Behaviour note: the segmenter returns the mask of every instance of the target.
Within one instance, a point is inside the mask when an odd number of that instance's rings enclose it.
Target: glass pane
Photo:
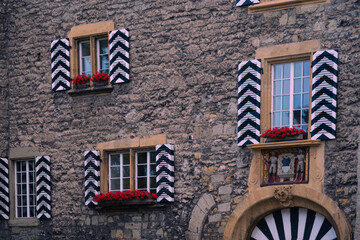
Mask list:
[[[304,131],[307,132],[308,132],[308,125],[305,125],[301,126]]]
[[[302,75],[302,62],[295,62],[294,65],[294,77],[301,77]]]
[[[280,118],[281,120],[280,116],[281,112],[277,112],[273,114],[273,123],[274,127],[276,126],[280,126]]]
[[[20,206],[22,205],[21,198],[19,195],[17,198],[17,205]]]
[[[130,166],[124,166],[123,169],[123,177],[130,177]]]
[[[303,94],[302,97],[303,95],[303,99],[302,106],[304,108],[308,108],[309,106],[309,94]]]
[[[109,68],[109,64],[108,55],[104,55],[99,58],[101,59],[100,68],[101,70],[106,69],[107,69]]]
[[[22,183],[26,183],[26,172],[23,172],[21,175],[21,179]]]
[[[114,179],[112,180],[111,181],[111,189],[109,190],[113,191],[120,190],[120,179]]]
[[[110,178],[120,178],[120,167],[111,167],[111,173]]]
[[[147,152],[143,152],[141,153],[137,153],[138,157],[138,163],[147,163]]]
[[[29,171],[33,171],[34,169],[34,162],[33,161],[29,161]]]
[[[82,57],[86,56],[90,56],[90,42],[83,42],[81,43],[82,53]]]
[[[308,77],[304,78],[303,79],[303,92],[309,92],[309,81],[310,81]]]
[[[103,40],[99,40],[100,44],[100,54],[108,54],[108,40],[106,39],[101,39]]]
[[[123,180],[123,190],[129,190],[130,188],[130,179],[128,178],[124,179]]]
[[[21,174],[19,173],[17,173],[17,183],[21,183]]]
[[[310,110],[306,109],[302,111],[302,124],[304,124],[304,123],[308,124],[309,112],[309,111]]]
[[[301,91],[301,78],[296,78],[298,79],[294,79],[294,93],[300,93]]]
[[[29,192],[30,194],[34,194],[35,193],[34,189],[35,191],[35,185],[34,184],[30,184],[29,188]]]
[[[146,178],[138,178],[138,189],[146,189],[147,187],[147,183]]]
[[[21,185],[19,183],[17,186],[17,193],[18,195],[21,194]]]
[[[274,65],[274,75],[275,79],[281,79],[281,67],[282,65],[280,64],[278,65]]]
[[[300,124],[301,123],[300,120],[301,122],[300,116],[300,112],[302,111],[298,110],[294,110],[296,111],[293,111],[294,116],[293,117],[293,125],[295,126]]]
[[[281,93],[281,81],[274,81],[274,95],[280,95]]]
[[[34,182],[34,174],[35,173],[31,172],[29,174],[29,181],[30,183]]]
[[[156,177],[151,177],[150,180],[150,188],[156,188]]]
[[[152,163],[156,163],[156,152],[150,152],[150,162]]]
[[[153,164],[151,165],[150,166],[150,176],[152,176],[156,175],[156,166],[157,165]]]
[[[128,153],[124,153],[123,156],[123,165],[129,165],[130,163],[130,154]]]
[[[294,96],[293,101],[294,109],[300,109],[301,107],[301,95],[299,94],[295,95]]]
[[[290,106],[290,96],[283,96],[282,99],[283,100],[282,103],[282,110],[288,110]]]
[[[27,162],[23,161],[21,163],[21,171],[26,172],[26,163]]]
[[[22,217],[22,209],[23,208],[19,207],[17,209],[17,215],[18,217]]]
[[[281,108],[281,96],[276,96],[278,97],[274,97],[274,101],[273,106],[274,110],[273,108],[274,111],[282,109]]]
[[[23,215],[23,217],[27,217],[27,207],[22,207]]]
[[[26,184],[22,184],[21,187],[22,185],[22,194],[26,194],[27,193],[27,189]]]
[[[150,189],[150,193],[156,193],[156,189]]]
[[[29,205],[35,205],[35,200],[34,195],[30,195],[29,198],[29,202],[30,200]]]
[[[120,164],[120,155],[116,154],[117,155],[110,155],[110,165],[113,166],[119,166]]]
[[[138,165],[137,168],[137,176],[148,176],[146,175],[147,173],[147,166],[145,165]]]
[[[289,124],[289,113],[287,110],[286,112],[282,112],[282,126],[288,126]]]
[[[34,207],[30,207],[30,217],[34,217],[35,213],[34,215],[35,212],[35,208]]]
[[[23,206],[27,205],[27,197],[26,196],[22,196],[22,205],[25,205]]]
[[[283,83],[283,88],[282,90],[283,94],[289,94],[290,92],[290,80],[284,80]]]
[[[82,58],[82,73],[86,75],[90,73],[88,72],[91,72],[91,58],[89,57],[84,57],[86,58]]]
[[[286,63],[288,64],[284,64],[284,69],[283,67],[284,71],[283,74],[283,78],[290,78],[290,63]]]
[[[303,70],[303,76],[310,76],[310,61],[304,61],[304,63],[303,67],[304,65]]]

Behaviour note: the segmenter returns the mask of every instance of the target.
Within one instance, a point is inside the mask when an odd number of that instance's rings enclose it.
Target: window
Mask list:
[[[35,178],[35,174],[34,161],[33,160],[29,161],[15,161],[15,202],[16,218],[32,218],[36,217],[36,197]]]
[[[102,38],[104,39],[97,39],[97,62],[97,71],[100,72],[108,73],[109,75],[109,65],[108,46],[108,39],[106,38]]]
[[[309,120],[309,96],[310,74],[310,60],[303,61],[277,64],[272,65],[272,127],[280,127],[284,126],[302,128],[307,132]]]

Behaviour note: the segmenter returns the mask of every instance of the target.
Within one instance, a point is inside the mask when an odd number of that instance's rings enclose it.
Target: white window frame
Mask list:
[[[89,40],[81,41],[78,43],[79,49],[79,75],[85,74],[86,75],[90,75],[84,73],[82,69],[83,65],[83,61],[82,44],[88,42],[89,42],[90,46],[90,55],[85,57],[89,57],[90,59],[90,63],[91,61],[91,43],[90,38]],[[90,69],[90,74],[91,76],[91,67]]]
[[[15,182],[15,217],[20,219],[31,218],[36,218],[36,208],[37,204],[36,197],[36,174],[35,161],[33,160],[21,160],[17,161],[14,161],[14,165],[15,177],[14,176]],[[18,198],[17,185],[18,184],[17,180],[17,176],[18,172],[17,165],[20,162],[26,162],[26,192],[27,206],[26,204],[27,210],[27,216],[20,216],[19,218],[18,210],[18,206],[19,206],[18,202]],[[30,217],[30,202],[29,173],[29,162],[33,162],[33,166],[34,178],[33,177],[34,183],[34,197],[35,203],[34,208],[35,210],[34,217]],[[22,204],[20,207],[24,207]],[[22,197],[22,196],[23,195],[19,196]]]
[[[123,165],[124,167],[123,160],[123,154],[129,154],[130,156],[130,152],[126,152],[122,153],[115,153],[109,154],[109,192],[112,191],[123,191],[130,190],[130,188],[124,190],[123,185],[123,178],[124,180],[123,173]],[[112,178],[111,173],[111,166],[112,168],[111,161],[111,155],[119,155],[120,157],[120,167],[119,165],[120,171],[120,189],[112,190],[111,181],[112,180],[118,178]],[[131,157],[130,159],[130,163],[129,165],[131,170]],[[130,179],[130,183],[131,181],[131,177],[129,176],[130,177],[125,177]]]
[[[290,75],[289,104],[289,127],[294,127],[293,121],[294,111],[294,103],[293,99],[295,94],[294,93],[294,71],[295,63],[308,61],[311,64],[310,59],[306,60],[296,61],[292,61],[276,64],[272,64],[271,67],[271,128],[276,127],[274,124],[274,98],[275,88],[274,84],[275,78],[275,65],[279,65],[290,64]],[[297,93],[298,94],[302,95],[307,93],[309,95],[308,104],[308,109],[309,111],[308,116],[307,133],[309,130],[310,118],[311,118],[310,114],[311,104],[310,96],[311,90],[310,92],[311,82],[311,65],[310,64],[309,72],[309,87],[308,92],[299,91],[301,92]],[[282,118],[282,114],[284,111],[282,108],[282,99],[281,97],[280,110],[275,111],[280,113],[280,123],[283,124]],[[284,79],[282,78],[280,79],[281,85],[281,94],[276,96],[283,96],[288,94],[283,94],[283,83]],[[302,107],[302,100],[301,105],[300,112],[306,109]],[[282,77],[283,75],[283,66],[281,69]],[[302,73],[303,71],[304,64],[302,64]],[[281,125],[277,127],[281,127],[285,125]],[[299,125],[305,125],[300,123]],[[303,88],[303,86],[300,87]]]
[[[140,165],[146,165],[144,164],[139,164],[138,161],[138,153],[142,153],[146,152],[147,154],[147,164],[146,162],[147,170],[147,174],[146,178],[147,182],[147,187],[146,189],[142,189],[140,190],[145,190],[149,192],[152,190],[155,190],[156,192],[156,186],[155,188],[151,188],[150,185],[150,178],[152,177],[156,177],[156,175],[150,175],[150,169],[151,165],[156,165],[156,161],[155,163],[151,163],[151,152],[154,152],[152,151],[140,151],[135,153],[135,189],[139,189],[138,186],[138,170],[137,166]],[[143,177],[145,176],[141,176],[139,177]]]
[[[98,72],[102,72],[103,70],[107,70],[109,73],[109,69],[100,69],[101,62],[99,61],[101,61],[100,57],[106,55],[108,55],[108,59],[109,57],[109,52],[107,53],[105,54],[100,54],[100,41],[103,40],[107,40],[108,42],[108,38],[99,38],[97,39],[96,40],[96,57],[97,61],[96,66],[97,64],[97,70]],[[108,50],[109,51],[109,48]],[[110,67],[110,64],[109,65]]]

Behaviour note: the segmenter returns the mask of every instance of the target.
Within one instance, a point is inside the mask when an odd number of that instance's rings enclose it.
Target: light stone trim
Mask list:
[[[249,6],[248,13],[250,14],[263,13],[269,11],[273,11],[291,8],[308,5],[312,4],[329,3],[330,3],[330,0],[277,0],[275,1],[261,1],[260,4],[256,4],[251,6]]]
[[[187,240],[200,240],[201,238],[203,225],[210,211],[215,205],[216,204],[212,195],[207,193],[205,193],[199,200],[197,204],[195,206],[192,212],[189,223],[188,230],[185,235],[186,239]]]

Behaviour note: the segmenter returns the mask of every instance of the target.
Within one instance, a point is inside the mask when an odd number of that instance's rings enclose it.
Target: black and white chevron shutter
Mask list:
[[[53,40],[51,43],[51,59],[52,81],[52,91],[61,91],[70,89],[70,84],[71,80],[70,75],[70,61],[69,52],[70,48],[69,43],[69,39],[64,39]]]
[[[51,190],[50,167],[50,157],[48,156],[38,156],[40,157],[36,157],[35,163],[36,169],[36,183],[37,205],[37,218],[42,219],[47,219],[51,218]]]
[[[95,150],[90,150],[92,151],[85,151],[84,155],[85,157],[84,161],[85,175],[85,205],[88,206],[92,206],[97,205],[97,202],[96,202],[92,200],[94,196],[100,192],[100,166],[99,151]]]
[[[256,4],[260,3],[260,0],[236,0],[236,6],[244,6]]]
[[[8,220],[9,218],[9,180],[8,163],[8,159],[4,158],[0,158],[0,219],[3,219]]]
[[[163,144],[156,146],[156,187],[157,185],[156,192],[158,196],[157,202],[174,202],[174,144]]]
[[[337,237],[335,230],[329,221],[324,216],[309,209],[294,207],[292,208],[287,208],[276,211],[268,215],[259,221],[253,231],[250,238],[252,240],[277,239],[291,239],[314,240],[320,239],[329,240],[335,240]]]
[[[312,103],[311,126],[311,139],[320,139],[324,140],[329,139],[335,139],[336,131],[336,111],[337,105],[336,101],[337,93],[338,63],[338,54],[337,50],[327,50],[325,51],[318,51],[313,53],[312,70]]]
[[[115,30],[110,32],[109,36],[110,58],[110,80],[111,84],[129,82],[129,29],[122,29],[120,30]]]
[[[245,146],[249,144],[254,144],[259,143],[260,139],[260,91],[261,87],[260,83],[261,75],[261,60],[259,59],[257,60],[243,61],[239,63],[238,70],[238,146]]]

